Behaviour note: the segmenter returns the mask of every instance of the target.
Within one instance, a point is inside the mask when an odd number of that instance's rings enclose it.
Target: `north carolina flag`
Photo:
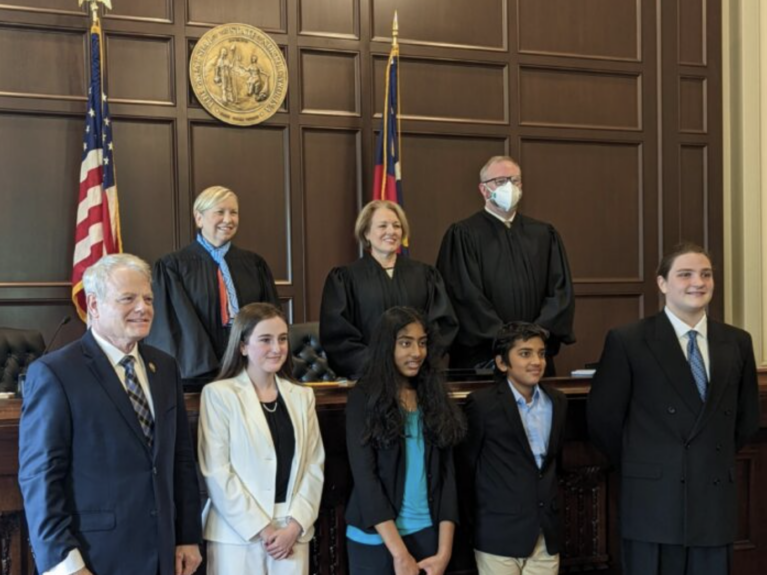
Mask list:
[[[112,129],[106,96],[102,90],[101,25],[96,21],[91,28],[91,76],[81,166],[72,279],[72,299],[79,317],[85,322],[87,318],[85,296],[82,280],[84,272],[105,255],[122,252],[119,211],[113,154]]]
[[[373,199],[391,200],[404,208],[401,178],[400,149],[400,124],[398,68],[399,48],[395,43],[392,47],[389,57],[386,73],[386,91],[382,124],[382,129],[377,140],[376,161],[374,173]],[[403,248],[409,247],[404,243]]]

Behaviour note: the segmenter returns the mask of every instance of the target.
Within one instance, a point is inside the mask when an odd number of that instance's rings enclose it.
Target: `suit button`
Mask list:
[[[538,506],[541,508],[545,507],[544,506],[544,502],[540,501],[542,502],[539,502]]]
[[[539,479],[543,479],[544,475],[544,474],[539,472],[538,477]]]
[[[153,475],[158,475],[158,471],[156,466],[154,466],[152,470]]]
[[[156,509],[155,511],[154,509],[150,511],[150,516],[154,518],[155,516],[156,518],[158,514]]]
[[[676,408],[672,406],[670,406],[667,408],[667,412],[672,415],[676,413]]]

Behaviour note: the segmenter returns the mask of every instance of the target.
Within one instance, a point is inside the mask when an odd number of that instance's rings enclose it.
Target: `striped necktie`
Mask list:
[[[693,377],[701,399],[705,402],[706,398],[708,379],[705,367],[701,353],[697,344],[698,331],[694,330],[688,330],[688,347],[687,345],[688,359]]]
[[[125,382],[128,395],[148,443],[150,449],[153,443],[154,425],[153,417],[146,397],[139,383],[134,364],[135,358],[131,356],[126,356],[119,362],[125,371]]]

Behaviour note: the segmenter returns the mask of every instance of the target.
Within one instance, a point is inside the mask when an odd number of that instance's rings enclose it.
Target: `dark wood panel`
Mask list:
[[[641,146],[633,144],[563,141],[523,140],[521,157],[524,185],[521,209],[533,217],[552,223],[561,234],[566,246],[573,276],[576,280],[625,281],[639,281],[642,276],[642,161]]]
[[[706,65],[706,40],[705,35],[707,0],[677,0],[678,12],[678,33],[679,37],[678,46],[679,53],[678,58],[680,63]]]
[[[681,237],[685,240],[693,241],[701,245],[707,245],[706,220],[708,216],[707,203],[709,189],[707,176],[708,160],[706,147],[697,145],[682,145],[680,151],[680,212],[684,216],[680,219]]]
[[[116,120],[113,125],[114,153],[116,168],[124,250],[136,254],[150,262],[175,249],[178,235],[176,177],[174,171],[175,144],[173,123],[132,120]]]
[[[430,264],[435,263],[443,235],[450,224],[467,217],[483,208],[484,202],[478,190],[479,170],[490,157],[508,153],[508,141],[502,137],[441,136],[436,135],[404,134],[402,148],[402,171],[405,207],[411,227],[411,257]]]
[[[706,121],[708,116],[707,103],[707,82],[706,78],[698,77],[681,77],[679,81],[680,100],[679,111],[679,128],[682,132],[705,133],[707,129]]]
[[[107,71],[107,93],[111,100],[125,102],[163,103],[172,104],[175,100],[175,84],[172,80],[173,76],[173,51],[171,38],[154,38],[107,34],[106,39]]]
[[[318,321],[322,289],[327,274],[332,267],[349,263],[358,258],[358,248],[353,231],[361,199],[360,148],[360,134],[354,131],[305,129],[302,133],[302,145],[305,219],[305,276],[306,288],[305,311],[308,321]]]
[[[582,369],[586,363],[595,363],[599,360],[607,332],[612,328],[632,322],[641,318],[643,314],[643,297],[638,295],[598,295],[594,296],[576,296],[576,308],[574,328],[577,341],[574,345],[563,346],[555,361],[558,375],[567,376],[575,369]],[[655,310],[647,310],[649,314]]]
[[[71,302],[65,300],[44,303],[16,304],[0,301],[0,326],[22,329],[35,329],[42,333],[46,345],[51,344],[51,350],[57,349],[65,344],[78,338],[85,332],[85,326],[79,319]],[[68,324],[64,325],[54,341],[52,339],[61,321],[68,316],[72,318]],[[33,290],[29,290],[31,295]]]
[[[249,24],[270,31],[286,31],[286,7],[285,0],[261,0],[257,1],[239,0],[218,1],[212,2],[208,0],[186,0],[188,19],[190,23],[220,24],[229,23],[236,23]]]
[[[437,44],[456,47],[483,48],[501,50],[507,48],[507,22],[508,0],[451,0],[447,3],[443,0],[420,0],[416,2],[403,2],[396,0],[372,0],[373,34],[375,40],[387,40],[391,38],[392,21],[395,10],[398,10],[400,41],[407,43]]]
[[[305,34],[339,36],[355,38],[359,36],[359,15],[358,0],[299,0],[300,33]]]
[[[301,55],[301,108],[303,113],[331,113],[351,115],[359,115],[361,110],[360,103],[360,81],[359,58],[357,53],[333,52],[310,50],[302,50]]]
[[[54,13],[62,13],[69,14],[84,15],[84,9],[78,9],[77,4],[66,2],[66,3],[61,0],[3,0],[0,3],[0,8],[7,8]]]
[[[87,32],[0,26],[0,93],[49,97],[80,98],[85,99],[86,83],[84,68]]]
[[[517,20],[520,52],[547,53],[583,57],[635,60],[639,60],[641,52],[642,0],[582,0],[575,2],[571,0],[519,0]]]
[[[520,99],[519,120],[521,125],[537,125],[636,130],[642,128],[641,91],[641,77],[636,75],[604,73],[589,71],[521,67],[519,71]]]
[[[204,189],[213,185],[223,185],[231,189],[238,195],[240,204],[240,223],[236,241],[240,247],[257,252],[267,260],[277,281],[289,282],[292,278],[289,257],[290,238],[289,209],[290,192],[287,176],[289,167],[287,128],[258,126],[248,129],[243,129],[215,124],[191,124],[191,158],[192,174],[191,193],[193,198]]]
[[[400,104],[403,117],[408,118],[449,120],[463,122],[508,123],[508,67],[504,65],[489,65],[474,63],[419,59],[400,58]],[[380,56],[373,59],[374,72],[375,113],[380,116],[383,111],[386,80],[387,57]],[[483,94],[477,99],[476,94]]]
[[[105,19],[112,17],[122,17],[130,19],[144,19],[164,21],[172,21],[172,0],[131,0],[128,2],[112,2],[113,9],[107,12]]]
[[[3,181],[0,220],[4,248],[0,250],[0,282],[67,282],[71,278],[75,223],[84,125],[84,117],[67,117],[15,114],[0,114],[0,172]]]

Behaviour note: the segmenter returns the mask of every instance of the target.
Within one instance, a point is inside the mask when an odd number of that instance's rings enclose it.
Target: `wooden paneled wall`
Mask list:
[[[203,0],[113,0],[115,10],[105,17],[107,85],[114,121],[115,152],[126,250],[152,260],[189,242],[193,235],[190,204],[200,190],[215,183],[232,187],[241,197],[241,228],[236,242],[268,259],[294,321],[316,320],[324,278],[329,269],[358,257],[351,231],[358,207],[369,198],[374,144],[382,107],[383,81],[393,10],[399,11],[405,205],[413,226],[412,257],[433,263],[446,226],[481,208],[477,171],[490,155],[509,153],[520,160],[525,178],[524,212],[553,223],[564,237],[577,286],[576,344],[561,352],[561,372],[597,360],[606,329],[643,316],[659,307],[654,272],[661,251],[684,237],[706,244],[717,258],[722,252],[721,6],[719,0]],[[0,0],[0,325],[40,327],[48,339],[60,318],[70,312],[69,283],[87,77],[87,17],[74,0]],[[188,57],[197,39],[212,26],[229,22],[251,23],[269,33],[282,48],[289,66],[290,89],[284,108],[262,126],[236,129],[214,120],[196,103],[188,84]],[[61,342],[76,336],[83,328],[76,321],[68,325]],[[714,300],[713,315],[722,316],[721,295]]]

